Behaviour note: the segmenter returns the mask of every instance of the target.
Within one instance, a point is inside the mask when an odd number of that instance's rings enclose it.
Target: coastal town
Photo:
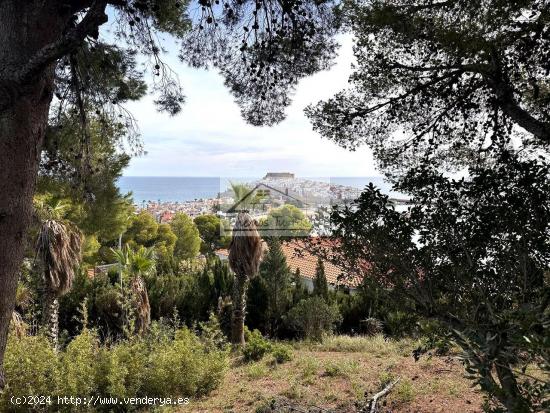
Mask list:
[[[329,206],[355,199],[362,192],[359,188],[331,183],[331,182],[300,178],[289,172],[268,172],[262,179],[245,183],[239,185],[249,190],[245,193],[245,198],[260,198],[258,203],[249,208],[252,214],[257,218],[267,215],[271,209],[290,203],[301,209],[307,217],[313,217],[320,210],[326,210]],[[136,206],[137,210],[145,210],[152,214],[160,223],[169,222],[177,212],[183,212],[193,218],[206,214],[216,214],[222,217],[230,217],[236,204],[243,200],[237,198],[231,187],[213,198],[204,198],[182,201],[148,201]]]

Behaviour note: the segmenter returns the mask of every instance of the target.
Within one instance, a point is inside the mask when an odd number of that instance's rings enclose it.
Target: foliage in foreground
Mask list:
[[[44,336],[24,336],[20,338],[10,336],[6,353],[5,364],[9,385],[0,401],[0,411],[27,411],[29,406],[13,406],[9,401],[11,396],[50,395],[54,405],[43,407],[43,411],[78,411],[83,406],[57,406],[57,396],[85,397],[96,394],[102,397],[116,397],[120,399],[126,397],[191,397],[207,394],[219,385],[228,366],[226,345],[215,345],[208,337],[198,336],[186,328],[173,331],[155,324],[150,334],[142,339],[133,339],[110,345],[101,345],[95,330],[84,329],[63,351],[55,353]],[[99,406],[97,410],[109,410],[113,406]],[[132,406],[126,406],[130,411]]]
[[[364,268],[364,274],[399,293],[410,306],[409,311],[436,321],[441,328],[433,331],[435,340],[451,340],[463,350],[466,369],[470,376],[486,393],[509,411],[520,412],[543,410],[550,406],[550,388],[547,382],[525,378],[524,373],[529,364],[534,363],[547,372],[549,364],[549,307],[550,287],[546,273],[550,265],[550,246],[547,241],[550,228],[550,187],[548,183],[550,165],[536,161],[525,161],[505,152],[491,168],[481,167],[469,168],[469,180],[450,180],[430,168],[411,171],[398,189],[411,194],[413,206],[404,215],[394,209],[387,197],[370,185],[353,206],[336,210],[332,217],[336,227],[335,235],[343,240],[334,258],[351,271],[355,268]]]

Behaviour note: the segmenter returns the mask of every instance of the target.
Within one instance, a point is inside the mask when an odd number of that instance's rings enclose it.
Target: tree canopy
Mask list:
[[[550,140],[549,52],[550,48],[549,7],[547,1],[432,1],[376,0],[372,1],[346,0],[343,4],[343,22],[356,39],[354,51],[357,63],[350,79],[350,87],[326,101],[310,107],[306,110],[316,130],[338,144],[351,149],[366,143],[372,148],[378,161],[387,173],[399,173],[412,164],[422,162],[446,166],[462,166],[492,153],[502,147],[519,146],[528,149],[546,147]]]
[[[508,411],[519,412],[535,411],[547,405],[548,385],[542,381],[519,380],[521,369],[531,363],[540,363],[541,369],[548,369],[548,338],[548,300],[550,289],[546,273],[550,264],[548,237],[550,229],[550,187],[548,181],[550,171],[548,163],[520,160],[516,155],[504,154],[499,163],[492,168],[474,167],[469,168],[469,179],[450,180],[434,169],[428,172],[421,168],[409,171],[399,188],[411,194],[413,205],[404,213],[395,210],[388,197],[372,186],[368,187],[352,205],[336,208],[332,216],[335,227],[334,235],[339,241],[327,254],[348,273],[366,277],[398,294],[400,305],[409,305],[407,310],[437,321],[442,326],[437,335],[445,340],[451,339],[463,349],[466,370],[485,391],[505,406]]]
[[[211,253],[220,248],[227,248],[230,242],[229,227],[229,223],[221,220],[218,216],[210,214],[207,214],[198,216],[193,220],[199,232],[201,240],[201,251],[204,253]]]
[[[302,211],[294,205],[286,204],[278,208],[272,209],[268,214],[266,218],[261,220],[260,225],[262,236],[267,237],[300,237],[307,236],[312,228],[312,225]]]
[[[194,258],[199,252],[201,240],[198,229],[192,219],[184,213],[176,213],[170,224],[173,232],[177,238],[174,250],[174,256],[178,259],[187,259]]]

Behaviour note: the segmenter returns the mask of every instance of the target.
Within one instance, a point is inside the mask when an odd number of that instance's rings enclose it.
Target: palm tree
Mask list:
[[[263,192],[256,191],[257,185],[254,189],[244,184],[230,182],[231,189],[234,194],[234,201],[233,208],[239,211],[242,211],[250,209],[254,209],[266,196]]]
[[[12,317],[11,322],[16,336],[19,338],[27,334],[28,326],[25,322],[21,314],[21,312],[28,308],[32,301],[31,294],[29,288],[23,283],[19,282],[17,287],[16,294],[15,308],[12,313]]]
[[[247,212],[239,212],[233,231],[232,241],[229,247],[229,263],[231,268],[236,274],[233,291],[233,307],[231,333],[231,337],[233,345],[244,345],[244,324],[246,305],[246,292],[249,279],[253,277],[257,274],[262,254],[262,243],[255,222]]]
[[[122,250],[116,250],[112,249],[113,254],[118,263],[121,267],[123,272],[130,278],[131,301],[134,312],[135,320],[135,330],[137,334],[141,335],[147,331],[149,327],[151,310],[146,286],[143,277],[150,273],[155,268],[155,259],[153,249],[141,246],[137,249],[129,248],[127,244]]]
[[[50,338],[55,349],[57,349],[59,328],[58,322],[59,312],[59,298],[71,289],[75,274],[75,269],[80,263],[82,244],[82,233],[74,224],[63,218],[68,205],[61,201],[40,199],[35,204],[35,211],[41,222],[36,245],[37,255],[41,260],[44,267],[44,303],[43,320],[47,333]]]
[[[244,210],[248,209],[251,205],[251,199],[252,197],[250,193],[251,189],[247,185],[238,183],[230,182],[231,189],[234,194],[234,205],[238,205],[239,210]]]

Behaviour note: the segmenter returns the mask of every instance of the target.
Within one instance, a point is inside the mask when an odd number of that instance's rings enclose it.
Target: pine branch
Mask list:
[[[8,109],[16,99],[25,94],[26,85],[42,73],[43,70],[64,56],[77,49],[88,36],[97,34],[99,26],[106,22],[108,18],[105,13],[105,9],[108,2],[103,0],[95,0],[84,17],[75,27],[71,29],[57,41],[47,45],[41,49],[15,74],[13,78],[4,80],[0,84],[0,113]]]

